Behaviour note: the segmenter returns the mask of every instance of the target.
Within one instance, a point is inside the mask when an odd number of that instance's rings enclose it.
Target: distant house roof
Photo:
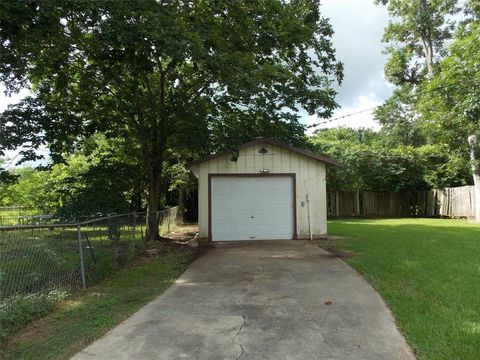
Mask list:
[[[291,145],[285,144],[276,140],[271,139],[267,138],[260,138],[242,145],[237,149],[241,149],[260,144],[268,144],[280,147],[313,159],[327,163],[339,167],[343,167],[343,164],[338,161],[302,148],[295,147]],[[189,167],[208,161],[227,154],[233,154],[234,150],[226,150],[210,155],[200,159],[189,162],[187,165]]]

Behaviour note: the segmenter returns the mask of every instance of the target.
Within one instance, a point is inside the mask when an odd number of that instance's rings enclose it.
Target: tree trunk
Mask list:
[[[161,179],[162,166],[161,161],[152,166],[149,183],[148,190],[148,204],[146,224],[146,242],[162,240],[159,233],[159,223],[157,214],[159,210]]]
[[[427,26],[423,23],[422,28],[421,40],[425,58],[425,60],[427,67],[428,76],[429,78],[433,77],[434,73],[434,52],[432,40],[431,31]],[[422,0],[420,9],[424,16],[428,13],[427,4],[427,0]]]
[[[478,157],[479,152],[477,136],[475,135],[470,135],[468,138],[470,152],[470,156],[472,165],[472,170],[474,183],[475,203],[475,221],[480,223],[480,160]]]
[[[426,39],[425,42],[425,48],[426,52],[425,57],[426,55],[426,60],[428,75],[429,78],[432,78],[434,74],[434,66],[433,51],[433,47],[432,43],[430,39]]]

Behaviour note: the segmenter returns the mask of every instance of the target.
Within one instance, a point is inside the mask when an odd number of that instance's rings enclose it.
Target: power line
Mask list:
[[[382,105],[378,105],[373,107],[364,109],[353,113],[348,114],[338,117],[330,119],[320,122],[313,124],[307,126],[307,128],[311,128],[315,127],[335,121],[345,118],[349,117],[362,113],[373,110],[381,106]]]
[[[21,151],[19,151],[10,161],[5,167],[3,170],[7,170],[12,164],[15,159],[20,155]]]
[[[371,111],[378,108],[382,106],[383,104],[368,108],[341,116],[323,121],[306,126],[307,130],[309,128],[313,128],[318,126],[336,121],[349,117],[357,115],[364,112]],[[447,88],[460,83],[463,83],[463,81],[458,81],[447,85],[439,86],[435,88],[407,96],[403,97],[399,97],[404,100],[405,100],[413,98],[419,96],[419,95],[428,93],[436,91],[445,88]]]

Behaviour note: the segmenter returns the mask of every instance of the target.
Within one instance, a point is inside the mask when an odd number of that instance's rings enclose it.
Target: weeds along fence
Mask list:
[[[327,193],[327,208],[328,216],[332,218],[343,217],[435,217],[462,218],[473,218],[475,215],[475,198],[473,186],[464,186],[451,188],[427,190],[392,192],[378,192],[368,191],[348,192],[340,191]]]
[[[72,290],[84,288],[95,283],[109,273],[131,261],[135,255],[143,251],[145,244],[145,233],[146,213],[131,213],[100,218],[76,224],[64,224],[9,226],[0,227],[0,309],[7,304],[9,299],[18,295],[24,295],[53,290]],[[182,219],[177,206],[163,211],[158,212],[161,234],[166,233]]]

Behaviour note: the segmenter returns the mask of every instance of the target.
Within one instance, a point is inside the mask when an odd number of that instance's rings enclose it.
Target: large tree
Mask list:
[[[435,72],[438,60],[445,54],[445,42],[450,38],[454,24],[452,20],[449,20],[448,15],[456,14],[460,9],[457,5],[458,0],[375,0],[376,3],[386,5],[392,20],[388,23],[384,33],[383,40],[387,45],[385,52],[389,57],[385,67],[385,72],[387,79],[396,85],[402,85],[406,83],[417,85],[426,77],[431,77]]]
[[[451,16],[460,11],[457,0],[374,0],[378,4],[385,5],[391,18],[384,32],[383,41],[386,45],[384,52],[388,57],[385,67],[385,75],[388,81],[396,86],[393,95],[375,112],[375,117],[383,126],[385,130],[393,132],[403,138],[405,144],[421,145],[424,141],[417,122],[416,97],[420,85],[433,76],[438,70],[438,63],[447,53],[446,43],[451,39],[455,22]]]
[[[331,41],[332,29],[327,20],[321,17],[318,0],[208,1],[156,1],[152,0],[130,1],[72,0],[40,1],[0,2],[1,24],[1,80],[10,92],[30,84],[36,98],[25,100],[20,107],[9,109],[4,115],[0,125],[3,134],[0,150],[25,143],[33,149],[45,143],[49,146],[54,158],[75,147],[82,136],[96,132],[127,138],[138,147],[131,149],[148,181],[148,209],[147,240],[159,239],[157,214],[159,206],[162,168],[168,147],[183,148],[199,144],[218,122],[235,115],[247,122],[256,117],[278,124],[299,121],[295,114],[300,107],[320,117],[329,117],[336,106],[332,81],[341,81],[343,66],[336,60]],[[31,151],[26,157],[36,156]]]
[[[480,222],[480,149],[479,145],[480,131],[480,63],[479,59],[480,49],[480,8],[477,4],[476,13],[472,11],[472,21],[468,22],[460,27],[450,48],[450,54],[440,63],[441,69],[424,87],[424,94],[419,98],[418,107],[422,114],[421,121],[428,130],[433,141],[440,141],[448,144],[452,152],[463,153],[464,157],[470,157],[475,190],[476,204],[476,220]]]
[[[480,126],[479,88],[480,78],[478,55],[480,50],[480,38],[479,25],[480,5],[474,0],[463,2],[464,16],[454,26],[451,16],[459,11],[458,1],[450,0],[377,0],[377,3],[388,4],[389,13],[395,18],[386,28],[384,38],[388,45],[386,51],[390,56],[385,69],[386,77],[397,86],[393,96],[376,113],[376,118],[389,129],[408,128],[413,130],[422,129],[421,133],[427,142],[447,147],[452,158],[470,159],[476,195],[476,218],[480,222],[480,175],[478,138]],[[401,110],[395,112],[389,111],[393,109]],[[408,126],[402,128],[403,123]]]

